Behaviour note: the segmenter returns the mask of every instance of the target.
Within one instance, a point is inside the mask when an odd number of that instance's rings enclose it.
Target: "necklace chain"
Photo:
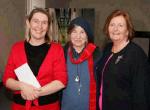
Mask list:
[[[82,85],[81,87],[81,83],[80,79],[81,81],[80,77],[81,79],[81,74],[79,73],[79,69],[78,65],[79,67],[78,63],[76,66],[77,68],[77,75],[76,73],[74,81],[77,83],[78,83],[78,95],[80,95],[81,89]]]

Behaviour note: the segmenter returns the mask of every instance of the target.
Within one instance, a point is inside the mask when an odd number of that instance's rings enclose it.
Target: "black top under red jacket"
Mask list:
[[[36,78],[39,82],[41,86],[44,86],[52,81],[57,80],[61,81],[64,85],[67,85],[67,74],[66,67],[63,50],[60,44],[58,44],[53,42],[52,41],[51,46],[48,50],[48,52],[40,67],[36,76]],[[17,80],[18,80],[16,75],[14,71],[15,69],[28,62],[28,58],[27,58],[25,50],[25,46],[24,41],[20,41],[20,42],[15,43],[12,47],[5,70],[3,77],[3,82],[5,86],[7,81],[10,78]],[[42,102],[38,104],[40,105],[39,107],[37,103],[36,103],[37,105],[34,105],[38,108],[43,107],[43,105],[44,105],[50,109],[57,110],[59,110],[59,100],[53,101],[52,96],[50,96],[48,100],[51,100],[52,98],[52,104],[51,101],[48,104],[42,101],[43,98],[39,98],[32,101],[30,100],[26,100],[26,107],[29,108],[33,109],[32,102],[34,103],[35,102]],[[20,94],[20,91],[14,91],[14,94]],[[20,104],[21,106],[22,102],[21,101],[18,105]],[[17,104],[13,103],[14,106],[17,106],[15,105]]]

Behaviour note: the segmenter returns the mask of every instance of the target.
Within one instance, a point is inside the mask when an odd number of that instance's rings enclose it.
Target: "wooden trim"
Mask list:
[[[149,38],[150,40],[150,32],[144,31],[135,31],[135,37],[138,38]]]

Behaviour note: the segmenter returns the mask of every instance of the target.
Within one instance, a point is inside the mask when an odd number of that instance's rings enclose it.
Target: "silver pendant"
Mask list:
[[[75,82],[79,82],[80,79],[78,75],[75,77]]]
[[[81,89],[79,87],[78,91],[78,95],[80,95],[80,93]]]

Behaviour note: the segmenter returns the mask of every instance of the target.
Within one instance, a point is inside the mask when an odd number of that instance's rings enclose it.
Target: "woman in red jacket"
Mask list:
[[[3,78],[3,81],[7,88],[8,88],[14,91],[13,98],[12,110],[51,110],[51,109],[55,110],[59,110],[59,98],[58,91],[65,87],[66,83],[67,76],[66,75],[66,66],[62,46],[61,48],[60,44],[54,43],[50,43],[50,39],[48,35],[48,31],[50,26],[50,17],[48,12],[43,9],[39,8],[35,8],[30,14],[27,20],[26,21],[27,26],[29,29],[29,34],[25,41],[21,41],[14,44],[12,47],[8,60]],[[37,88],[32,85],[22,82],[18,80],[14,70],[19,67],[26,63],[27,63],[41,86],[40,88]],[[27,75],[28,77],[28,73],[26,73]]]

